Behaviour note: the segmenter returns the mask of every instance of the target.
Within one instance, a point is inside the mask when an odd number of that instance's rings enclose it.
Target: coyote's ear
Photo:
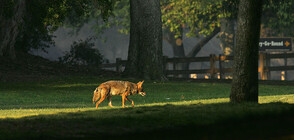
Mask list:
[[[139,81],[137,84],[137,85],[142,86],[142,85],[144,81],[139,82],[141,81]]]

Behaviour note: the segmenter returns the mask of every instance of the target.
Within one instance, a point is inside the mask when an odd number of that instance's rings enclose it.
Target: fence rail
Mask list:
[[[172,63],[173,65],[173,70],[165,70],[166,75],[174,75],[174,77],[181,74],[210,74],[211,78],[216,78],[215,76],[218,72],[219,74],[219,78],[222,79],[225,72],[226,73],[230,73],[232,72],[232,68],[223,68],[222,63],[222,61],[231,60],[233,60],[233,56],[223,56],[221,55],[217,56],[214,54],[209,55],[211,56],[205,57],[198,57],[180,58],[168,58],[166,61],[166,65]],[[210,65],[209,69],[201,69],[183,70],[176,70],[176,67],[175,67],[177,63],[191,63],[193,62],[209,62],[210,64]],[[215,65],[217,64],[217,60],[219,66],[218,69]]]
[[[122,67],[126,65],[127,61],[128,60],[123,60],[120,58],[116,58],[116,63],[111,63],[101,64],[101,68],[115,68],[115,70],[119,73],[123,72],[122,71]]]
[[[287,80],[288,71],[290,70],[294,70],[294,66],[290,66],[286,63],[288,63],[288,59],[294,58],[294,53],[288,53],[284,52],[286,53],[273,54],[267,53],[260,53],[260,61],[261,69],[260,67],[261,73],[261,79],[263,80],[267,80],[271,79],[271,71],[281,71],[281,79],[283,80]],[[271,66],[271,60],[273,59],[283,59],[284,63],[283,66]]]
[[[173,65],[173,69],[171,70],[167,68],[165,70],[165,74],[167,75],[171,75],[175,76],[183,74],[206,74],[210,75],[211,78],[216,78],[215,75],[219,73],[219,78],[222,79],[224,74],[227,73],[232,73],[233,69],[231,68],[224,68],[222,62],[225,61],[232,61],[234,57],[232,56],[223,56],[221,55],[217,56],[213,54],[209,55],[211,56],[204,57],[172,58],[170,58],[164,57],[164,64],[166,67],[169,63]],[[271,72],[274,71],[281,71],[283,77],[284,75],[284,80],[287,80],[287,71],[292,70],[294,70],[294,66],[291,66],[287,65],[288,59],[293,58],[294,58],[294,53],[282,53],[278,54],[260,53],[259,56],[259,64],[258,71],[262,80],[266,80],[271,79]],[[194,62],[209,62],[209,68],[207,69],[198,69],[178,70],[176,69],[176,65],[179,63],[192,63]],[[121,73],[124,66],[125,66],[127,61],[119,58],[116,58],[116,63],[104,64],[101,65],[102,68],[115,68],[117,72]],[[274,59],[283,59],[285,63],[281,66],[271,66],[271,60]],[[218,64],[218,67],[216,67],[216,64]]]

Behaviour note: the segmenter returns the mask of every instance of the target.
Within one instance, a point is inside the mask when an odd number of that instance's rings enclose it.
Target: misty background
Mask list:
[[[58,61],[58,58],[64,56],[65,52],[70,50],[70,48],[74,41],[84,40],[87,38],[94,36],[98,36],[93,27],[95,23],[90,22],[83,25],[81,29],[78,32],[74,33],[72,28],[61,27],[53,33],[54,37],[55,45],[45,49],[47,52],[40,50],[32,50],[31,53],[39,56],[43,57],[52,61]],[[128,49],[129,43],[129,35],[123,34],[118,32],[118,27],[113,27],[108,29],[107,29],[94,40],[95,46],[94,48],[98,49],[105,59],[106,59],[111,63],[115,63],[117,57],[123,60],[127,60]],[[220,41],[217,35],[203,47],[196,57],[204,56],[208,56],[212,54],[218,55],[223,53],[220,46]],[[197,38],[195,37],[187,37],[184,32],[183,40],[184,48],[186,54],[195,46],[202,37]],[[173,53],[172,48],[169,43],[163,40],[163,55],[169,57],[169,58],[173,57]],[[190,64],[190,69],[205,69],[209,68],[209,62],[196,62]],[[271,66],[280,66],[284,65],[284,61],[281,59],[271,59]],[[281,80],[281,71],[275,71],[271,73],[271,80]],[[288,71],[288,80],[294,80],[294,71]],[[288,59],[288,65],[294,65],[293,59]],[[199,75],[198,78],[204,78],[204,75]]]

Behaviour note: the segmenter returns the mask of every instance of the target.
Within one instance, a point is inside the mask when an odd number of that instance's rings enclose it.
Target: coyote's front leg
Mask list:
[[[125,93],[123,94],[122,95],[122,107],[125,108],[125,101],[127,98],[127,94],[128,96],[130,92],[130,88],[128,86],[127,89]]]

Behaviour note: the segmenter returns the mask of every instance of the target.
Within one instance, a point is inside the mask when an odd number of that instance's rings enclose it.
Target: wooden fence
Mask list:
[[[270,80],[271,78],[271,71],[281,71],[281,80],[287,80],[287,74],[289,70],[294,70],[294,66],[292,65],[293,66],[286,64],[288,63],[288,59],[294,58],[294,53],[282,53],[276,54],[264,53],[260,53],[260,58],[259,56],[260,61],[260,65],[259,70],[261,77],[262,80]],[[283,59],[284,62],[283,66],[271,66],[271,60],[273,59]]]
[[[222,55],[217,56],[214,54],[209,55],[211,56],[205,57],[199,57],[181,58],[167,58],[166,63],[167,66],[170,63],[174,64],[173,65],[173,70],[165,70],[166,75],[173,75],[175,76],[181,74],[210,74],[211,79],[212,78],[216,78],[215,76],[218,72],[221,80],[222,79],[224,73],[230,73],[232,72],[232,68],[223,68],[222,65],[222,61],[231,60],[233,60],[233,56],[220,56]],[[204,69],[180,70],[176,70],[176,64],[179,63],[192,63],[195,62],[209,62],[209,69]],[[217,69],[216,65],[218,62],[219,67]]]
[[[210,78],[214,79],[218,73],[218,79],[222,79],[225,77],[223,77],[225,73],[230,73],[232,72],[232,68],[224,68],[222,62],[227,60],[231,61],[233,60],[233,56],[223,56],[221,55],[217,56],[213,54],[209,55],[211,56],[206,57],[202,57],[174,58],[170,58],[164,57],[164,62],[167,67],[168,63],[173,65],[173,69],[171,70],[166,67],[165,74],[168,75],[173,75],[174,77],[181,74],[205,74],[210,75]],[[294,58],[294,53],[271,54],[267,53],[260,53],[259,58],[259,63],[258,72],[260,72],[261,81],[262,80],[270,80],[271,78],[271,71],[281,71],[282,76],[281,80],[287,80],[287,71],[290,70],[294,70],[294,66],[289,66],[287,65],[288,59],[293,58]],[[176,67],[177,63],[192,63],[194,62],[209,62],[209,68],[207,69],[198,69],[180,70],[176,70]],[[126,64],[127,60],[121,60],[120,58],[116,58],[116,63],[106,64],[102,64],[101,68],[114,68],[118,73],[122,72],[123,68]],[[271,60],[274,59],[283,59],[284,61],[284,65],[282,66],[271,66]],[[215,65],[218,64],[218,67]]]
[[[115,68],[115,72],[116,70],[119,74],[120,73],[123,71],[123,67],[125,67],[127,60],[123,60],[120,58],[116,58],[116,63],[113,63],[101,64],[101,68]]]

